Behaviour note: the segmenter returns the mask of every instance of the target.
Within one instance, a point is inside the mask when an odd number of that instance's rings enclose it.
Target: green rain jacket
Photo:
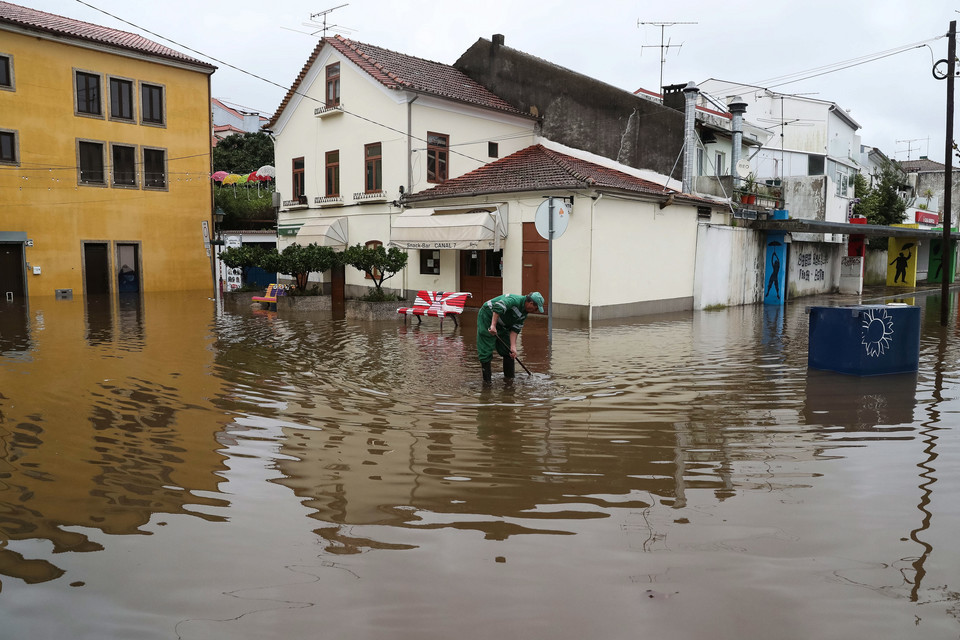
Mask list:
[[[483,304],[478,312],[477,327],[477,349],[480,362],[486,362],[491,361],[494,349],[503,357],[509,357],[510,332],[520,333],[528,313],[525,308],[526,296],[515,294],[504,294],[488,301]],[[498,315],[497,329],[498,336],[491,335],[488,331],[495,311]],[[502,340],[503,344],[498,341],[497,336]]]

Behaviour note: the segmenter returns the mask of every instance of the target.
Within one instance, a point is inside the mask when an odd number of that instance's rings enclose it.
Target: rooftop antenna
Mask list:
[[[660,27],[661,33],[661,41],[660,45],[647,45],[641,46],[641,50],[647,48],[658,48],[661,50],[660,69],[660,76],[659,89],[661,93],[663,89],[663,68],[665,61],[665,56],[668,49],[674,47],[680,48],[683,44],[677,45],[672,45],[670,41],[664,42],[665,28],[676,25],[699,24],[696,22],[645,22],[638,20],[637,24],[639,29],[640,25],[650,25]]]
[[[918,139],[900,140],[895,140],[896,144],[906,143],[908,145],[907,152],[907,161],[912,160],[912,152],[915,148],[919,150],[919,147],[914,147],[912,143],[921,141],[925,141],[929,150],[929,137],[925,138]],[[897,153],[901,153],[901,151],[897,151]]]
[[[355,30],[339,25],[331,24],[327,25],[327,16],[335,10],[341,8],[348,6],[349,2],[326,10],[310,14],[310,22],[303,22],[303,26],[311,27],[315,29],[311,35],[315,35],[322,32],[322,37],[325,38],[329,29],[338,28],[349,33]],[[322,23],[317,23],[318,18],[322,20]]]

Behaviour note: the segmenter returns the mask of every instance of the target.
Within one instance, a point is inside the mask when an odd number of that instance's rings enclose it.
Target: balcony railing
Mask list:
[[[323,197],[315,197],[314,204],[323,207],[340,206],[344,205],[342,196],[325,196]]]
[[[380,191],[368,192],[362,192],[354,193],[353,197],[356,202],[372,202],[387,201],[387,191],[381,190]]]
[[[343,113],[343,107],[342,103],[337,105],[315,107],[314,113],[315,117],[324,118]]]

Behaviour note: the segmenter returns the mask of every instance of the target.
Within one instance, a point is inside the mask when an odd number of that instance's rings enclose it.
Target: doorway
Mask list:
[[[115,243],[117,274],[117,290],[119,294],[130,293],[139,293],[141,289],[140,278],[140,258],[139,245],[135,243]]]
[[[23,302],[26,296],[25,277],[25,265],[23,247],[23,243],[0,243],[0,295],[2,295],[2,301],[11,302]]]
[[[503,293],[503,281],[502,277],[503,259],[503,251],[485,250],[476,249],[474,250],[461,250],[460,255],[460,290],[471,293],[472,297],[468,299],[465,306],[469,307],[478,308],[486,301]]]
[[[109,295],[111,291],[110,283],[111,279],[109,264],[109,248],[108,243],[86,242],[83,245],[83,253],[84,295],[91,296]]]
[[[543,295],[545,304],[548,303],[549,279],[549,241],[541,236],[536,229],[535,223],[523,223],[523,230],[522,239],[523,243],[522,264],[522,289],[525,294],[534,291],[538,291]]]

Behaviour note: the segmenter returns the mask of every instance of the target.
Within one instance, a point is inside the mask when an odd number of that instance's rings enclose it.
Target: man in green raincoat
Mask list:
[[[494,349],[503,357],[504,378],[514,378],[517,339],[527,315],[535,310],[542,313],[544,300],[540,292],[533,292],[526,295],[506,294],[494,298],[484,303],[479,309],[477,323],[477,350],[482,369],[484,382],[490,382],[492,378],[491,365]]]

